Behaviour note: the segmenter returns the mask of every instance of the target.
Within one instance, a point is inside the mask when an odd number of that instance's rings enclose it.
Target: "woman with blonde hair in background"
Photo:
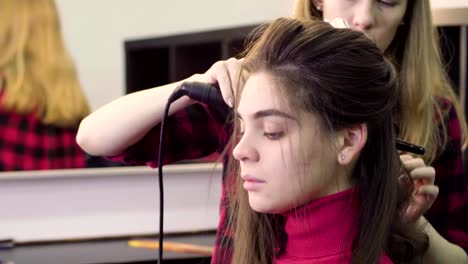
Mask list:
[[[2,20],[0,27],[0,123],[0,170],[4,171],[19,170],[35,170],[85,167],[86,163],[85,153],[80,149],[75,140],[77,128],[80,122],[89,112],[89,106],[79,82],[75,67],[65,47],[62,35],[58,12],[54,0],[0,0],[0,16]]]
[[[395,62],[398,70],[401,89],[399,105],[396,111],[396,128],[401,139],[425,147],[427,153],[420,159],[413,159],[407,155],[401,157],[411,168],[416,164],[430,164],[435,170],[435,186],[424,189],[417,198],[423,199],[423,195],[437,195],[438,186],[438,197],[424,215],[429,222],[426,228],[433,231],[433,239],[442,240],[435,230],[452,243],[457,244],[467,250],[468,246],[468,184],[463,165],[462,152],[468,144],[466,120],[460,106],[459,99],[455,94],[444,68],[439,45],[440,40],[436,28],[432,25],[430,0],[396,0],[384,1],[362,0],[353,1],[339,0],[297,0],[295,4],[294,16],[303,19],[318,19],[332,20],[338,17],[346,20],[351,28],[361,31],[376,43],[384,54]],[[424,182],[424,174],[428,174],[428,167],[412,171],[412,176]],[[428,223],[422,216],[419,222]]]

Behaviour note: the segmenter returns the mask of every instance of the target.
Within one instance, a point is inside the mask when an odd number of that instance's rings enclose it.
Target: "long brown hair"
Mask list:
[[[468,144],[467,125],[459,99],[454,92],[444,67],[444,63],[441,56],[438,33],[432,22],[430,0],[410,0],[408,4],[405,16],[392,42],[385,52],[396,64],[399,73],[400,89],[398,116],[397,122],[400,138],[426,148],[426,152],[423,158],[429,165],[446,146],[448,133],[443,121],[449,110],[440,100],[446,99],[454,105],[460,123],[462,135],[462,149],[466,148]],[[299,19],[305,19],[322,18],[322,13],[308,0],[296,0],[293,16]]]
[[[2,87],[4,95],[2,102],[2,107],[9,111],[14,111],[20,113],[29,113],[34,112],[43,123],[63,127],[77,127],[79,123],[89,112],[89,106],[78,79],[75,67],[65,47],[61,31],[59,18],[56,6],[53,0],[0,0],[0,16],[2,20],[0,27],[0,70],[6,77],[6,87]]]
[[[411,180],[408,186],[399,184],[397,177],[402,166],[395,148],[395,136],[393,126],[393,112],[398,96],[397,78],[394,68],[381,54],[377,47],[361,33],[347,29],[336,29],[324,22],[311,20],[303,21],[282,18],[260,28],[256,32],[245,59],[245,68],[252,73],[263,71],[268,72],[277,78],[281,92],[285,96],[288,103],[299,111],[314,113],[318,118],[322,134],[332,138],[333,133],[357,124],[366,124],[368,129],[368,138],[354,169],[352,177],[358,188],[361,199],[361,208],[356,221],[359,232],[353,243],[353,263],[376,263],[385,251],[394,261],[408,262],[416,259],[423,254],[427,247],[427,237],[413,227],[402,222],[400,213],[409,200],[411,189]],[[232,157],[228,167],[236,173],[236,187],[230,189],[228,194],[230,215],[228,223],[230,230],[234,230],[234,244],[233,263],[272,263],[275,256],[281,255],[285,245],[284,224],[281,215],[256,213],[250,208],[245,190],[243,190],[239,174],[239,165]],[[236,118],[234,122],[234,134],[230,144],[235,144],[239,125]]]

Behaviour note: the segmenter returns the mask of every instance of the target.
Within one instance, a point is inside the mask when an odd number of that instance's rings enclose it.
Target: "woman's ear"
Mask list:
[[[339,164],[343,165],[347,165],[359,157],[360,152],[363,148],[367,140],[367,133],[368,133],[366,124],[360,124],[343,130],[340,136],[339,141],[338,155],[337,159]]]

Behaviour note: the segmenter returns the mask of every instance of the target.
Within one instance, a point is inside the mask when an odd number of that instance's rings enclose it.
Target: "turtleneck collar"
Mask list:
[[[357,231],[357,227],[356,223],[360,204],[359,197],[359,193],[356,187],[317,199],[301,207],[290,211],[284,214],[286,218],[285,230],[287,235],[287,241],[285,253],[280,259],[285,257],[300,258],[317,258],[350,252],[353,240]]]

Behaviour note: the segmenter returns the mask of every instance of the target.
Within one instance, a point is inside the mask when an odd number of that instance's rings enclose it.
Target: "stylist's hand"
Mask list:
[[[248,77],[248,72],[242,68],[243,59],[230,58],[229,60],[219,61],[212,65],[210,69],[203,74],[196,74],[187,79],[189,81],[195,81],[209,83],[218,85],[225,102],[232,108],[234,103],[234,98],[236,94],[237,89],[242,88],[245,82]]]
[[[403,216],[404,220],[407,222],[415,222],[431,207],[439,192],[438,186],[434,185],[435,177],[435,170],[432,166],[427,166],[421,158],[414,158],[407,154],[399,156],[402,162],[412,179],[414,184],[414,188],[412,196],[412,200]]]

